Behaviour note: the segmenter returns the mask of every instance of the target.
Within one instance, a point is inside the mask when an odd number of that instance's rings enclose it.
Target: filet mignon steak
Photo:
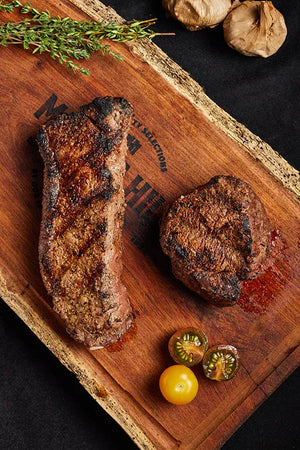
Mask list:
[[[47,290],[52,296],[54,309],[66,323],[67,330],[72,337],[92,348],[107,346],[118,340],[132,324],[132,314],[126,291],[120,279],[122,269],[121,254],[122,245],[121,239],[124,211],[124,202],[123,179],[125,172],[125,158],[127,147],[127,134],[132,122],[133,108],[124,98],[103,97],[95,99],[91,104],[83,106],[79,113],[61,114],[41,127],[37,136],[40,152],[44,160],[44,179],[42,220],[39,247],[39,254],[41,274]]]
[[[160,234],[160,241],[163,251],[171,258],[173,274],[187,286],[208,301],[219,306],[231,305],[235,303],[240,293],[240,281],[255,278],[264,272],[268,258],[271,242],[271,236],[269,222],[263,204],[247,183],[233,176],[225,176],[221,175],[213,178],[206,184],[199,187],[192,192],[181,196],[166,210],[161,221]]]

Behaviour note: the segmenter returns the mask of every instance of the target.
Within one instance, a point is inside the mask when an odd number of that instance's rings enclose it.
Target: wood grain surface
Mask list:
[[[298,174],[276,153],[214,105],[208,114],[210,102],[196,101],[195,92],[201,97],[201,88],[194,92],[169,81],[180,76],[162,73],[157,65],[148,63],[141,55],[143,47],[114,44],[114,48],[126,58],[124,62],[115,61],[109,56],[94,55],[86,65],[91,71],[91,76],[75,75],[46,56],[31,55],[18,48],[2,49],[1,114],[0,233],[0,295],[67,367],[74,372],[87,391],[107,410],[141,448],[218,448],[299,363],[299,294],[300,278],[299,231]],[[135,107],[135,121],[128,140],[129,149],[125,182],[127,206],[124,230],[124,267],[123,278],[136,316],[134,328],[122,345],[92,352],[68,338],[60,320],[51,309],[51,300],[45,290],[39,273],[37,247],[41,215],[42,163],[33,140],[39,125],[54,114],[65,111],[77,111],[80,106],[101,95],[124,96]],[[208,305],[173,278],[168,260],[163,254],[158,244],[158,220],[162,207],[180,195],[207,181],[216,174],[233,174],[248,181],[264,203],[273,228],[273,265],[259,282],[245,283],[241,300],[235,307],[219,309]],[[241,357],[241,368],[237,377],[227,383],[217,383],[204,379],[200,368],[196,368],[200,389],[197,399],[189,405],[177,407],[164,402],[158,390],[158,376],[172,362],[167,351],[167,340],[174,330],[185,325],[200,326],[207,333],[210,344],[229,343],[238,347]],[[66,1],[58,3],[42,1],[31,3],[56,15],[86,18],[85,14]],[[95,2],[82,2],[93,17],[108,10],[102,6],[95,11]],[[186,78],[186,86],[194,86],[193,82]],[[155,47],[151,45],[151,54],[155,53]]]

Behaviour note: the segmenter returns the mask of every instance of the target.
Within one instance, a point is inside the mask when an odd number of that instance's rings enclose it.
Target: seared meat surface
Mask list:
[[[43,280],[47,290],[52,296],[54,309],[64,320],[69,334],[77,340],[92,348],[107,346],[119,339],[132,324],[132,314],[125,288],[120,280],[122,268],[121,255],[122,246],[121,235],[124,213],[124,202],[123,179],[125,172],[125,158],[127,147],[127,134],[132,122],[133,109],[125,99],[119,98],[105,97],[96,99],[90,104],[82,107],[79,113],[61,114],[40,128],[37,139],[45,165],[44,174],[43,209],[39,248],[40,267]]]
[[[247,183],[233,176],[217,176],[187,195],[183,195],[174,202],[165,213],[162,219],[160,231],[160,241],[163,251],[170,257],[174,275],[192,290],[198,293],[206,300],[219,306],[231,305],[235,303],[240,293],[240,281],[255,278],[263,273],[268,258],[271,242],[271,237],[268,217],[260,200]]]

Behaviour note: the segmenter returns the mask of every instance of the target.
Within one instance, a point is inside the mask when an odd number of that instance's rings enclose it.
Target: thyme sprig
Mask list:
[[[24,49],[31,49],[32,53],[39,53],[48,52],[52,58],[62,64],[65,64],[75,72],[78,70],[85,75],[91,74],[86,68],[80,66],[75,60],[88,59],[92,53],[99,51],[103,54],[109,54],[119,60],[124,60],[123,56],[113,51],[108,43],[102,41],[107,41],[123,42],[134,41],[146,38],[152,40],[155,36],[167,33],[156,33],[148,28],[154,24],[156,19],[152,19],[141,21],[135,20],[121,24],[79,20],[74,20],[68,17],[62,18],[60,16],[52,17],[47,10],[41,12],[28,3],[24,4],[17,0],[4,4],[0,1],[0,12],[6,12],[11,13],[17,8],[21,14],[31,14],[30,18],[26,18],[19,22],[0,22],[0,45],[4,46],[13,45],[22,45]]]

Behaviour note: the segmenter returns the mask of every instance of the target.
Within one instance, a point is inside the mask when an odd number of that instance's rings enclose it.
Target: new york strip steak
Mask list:
[[[132,314],[125,288],[120,279],[122,268],[121,255],[122,247],[121,236],[124,214],[124,202],[123,179],[125,172],[125,158],[127,147],[127,134],[132,122],[133,108],[124,98],[103,97],[95,99],[91,104],[82,106],[79,113],[61,114],[41,127],[36,138],[44,163],[43,211],[39,247],[40,270],[46,289],[52,296],[54,309],[66,323],[67,330],[71,336],[93,349],[107,346],[118,340],[132,324]]]

